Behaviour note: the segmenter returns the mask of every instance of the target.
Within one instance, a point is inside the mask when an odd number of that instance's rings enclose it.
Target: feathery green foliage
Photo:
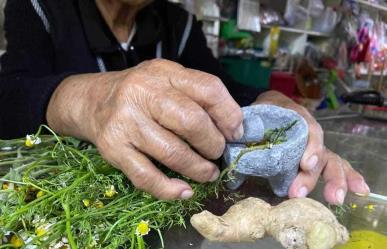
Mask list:
[[[0,248],[9,248],[29,245],[29,248],[61,248],[95,248],[134,248],[141,249],[146,247],[142,233],[138,231],[138,225],[142,222],[148,224],[150,229],[158,231],[162,241],[160,229],[168,228],[175,225],[184,226],[184,217],[193,212],[200,210],[202,201],[215,193],[219,183],[205,184],[195,183],[185,178],[191,185],[195,193],[194,197],[188,200],[165,201],[157,200],[148,194],[134,188],[124,174],[109,165],[100,155],[94,146],[69,137],[59,137],[54,134],[40,136],[38,132],[35,136],[41,138],[41,142],[28,149],[24,139],[20,139],[5,141],[0,140],[0,172],[9,171],[6,175],[0,178]],[[171,172],[166,173],[172,177],[180,177]]]

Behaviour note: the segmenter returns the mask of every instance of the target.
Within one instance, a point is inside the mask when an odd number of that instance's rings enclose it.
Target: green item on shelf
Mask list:
[[[337,109],[339,108],[339,104],[336,96],[335,91],[334,83],[337,81],[338,77],[337,73],[335,70],[331,70],[330,73],[326,88],[326,94],[327,94],[326,98],[328,103],[328,107],[331,109]]]
[[[242,84],[252,86],[256,88],[269,89],[269,81],[272,69],[271,62],[266,59],[248,59],[229,57],[225,57],[221,59],[221,62],[226,71],[237,81]]]
[[[243,31],[239,31],[237,27],[236,22],[235,20],[228,20],[230,21],[222,22],[221,29],[221,37],[225,39],[226,40],[236,40],[241,39],[252,38],[252,35],[248,32]]]

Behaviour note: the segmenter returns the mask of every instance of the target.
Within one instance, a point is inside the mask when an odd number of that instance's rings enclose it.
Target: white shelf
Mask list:
[[[292,33],[305,34],[312,36],[323,37],[330,37],[331,35],[332,34],[326,33],[315,31],[306,30],[294,28],[289,27],[279,26],[280,30],[286,32]],[[267,25],[262,25],[262,28],[265,29],[269,29],[275,26]]]
[[[369,74],[367,69],[365,68],[361,68],[360,71],[360,75],[363,76],[368,76]],[[371,76],[381,76],[381,71],[375,71],[371,73]],[[350,69],[348,72],[352,74],[354,73],[353,69]],[[387,74],[386,70],[385,72],[384,70],[383,76],[386,76]]]
[[[387,12],[387,6],[385,5],[376,4],[365,0],[356,0],[357,3],[358,1],[358,3],[363,5],[366,6],[379,10]]]

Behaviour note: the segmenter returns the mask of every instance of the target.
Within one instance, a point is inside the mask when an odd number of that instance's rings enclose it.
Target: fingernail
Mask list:
[[[308,189],[304,186],[302,187],[298,190],[298,192],[297,197],[299,198],[306,197],[308,193]]]
[[[310,170],[311,170],[317,167],[318,159],[319,158],[315,155],[312,156],[307,160],[306,165],[307,169]]]
[[[209,180],[209,182],[213,182],[217,180],[220,174],[220,171],[217,169],[216,169],[212,176]]]
[[[184,190],[181,194],[181,199],[188,199],[192,197],[193,195],[193,191],[191,190]]]
[[[345,191],[342,189],[338,189],[336,192],[336,199],[339,204],[343,204],[344,203],[345,195]]]
[[[233,135],[233,139],[236,140],[238,140],[243,136],[244,132],[243,124],[241,124],[238,128]]]

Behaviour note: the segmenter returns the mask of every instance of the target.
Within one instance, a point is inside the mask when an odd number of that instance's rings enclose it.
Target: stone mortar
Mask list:
[[[305,120],[298,114],[294,111],[273,105],[255,105],[242,108],[244,116],[243,124],[245,131],[244,136],[236,143],[227,143],[223,156],[225,166],[229,166],[246,147],[245,143],[261,141],[264,136],[264,132],[269,129],[281,128],[295,120],[299,120],[290,130],[286,132],[287,141],[277,145],[273,145],[272,149],[257,150],[244,154],[239,160],[233,172],[234,178],[226,185],[231,189],[236,189],[242,184],[247,176],[258,176],[268,179],[274,193],[278,196],[282,197],[287,195],[290,185],[297,175],[300,161],[306,147],[308,136],[308,126]]]

